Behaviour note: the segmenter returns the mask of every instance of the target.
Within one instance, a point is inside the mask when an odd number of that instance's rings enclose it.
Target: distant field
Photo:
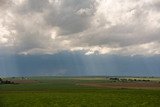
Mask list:
[[[30,77],[28,78],[23,79],[25,80],[21,80],[21,78],[6,78],[8,79],[18,81],[20,82],[20,84],[0,85],[0,107],[120,107],[118,106],[123,107],[127,106],[132,107],[156,107],[160,105],[160,91],[159,86],[152,88],[147,88],[149,89],[143,88],[136,88],[138,89],[123,87],[116,87],[120,84],[124,84],[121,82],[113,82],[108,80],[108,78],[104,77]],[[154,84],[159,85],[160,83],[158,78],[155,79],[151,78],[151,79],[155,80],[148,83],[146,84]],[[83,85],[86,84],[101,84],[102,86],[103,87],[99,87],[90,85]],[[116,84],[115,87],[109,87],[105,87],[106,84],[108,86],[109,83],[111,85]],[[139,83],[143,85],[143,82]],[[127,84],[131,84],[129,83],[124,83]]]

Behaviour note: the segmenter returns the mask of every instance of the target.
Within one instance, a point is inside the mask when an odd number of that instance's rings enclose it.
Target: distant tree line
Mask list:
[[[3,80],[1,77],[0,80],[0,84],[16,84],[12,81],[6,80]]]
[[[150,82],[150,80],[141,79],[143,80],[139,79],[130,79],[122,78],[113,77],[109,78],[110,81],[114,81],[114,82],[118,81],[125,82]]]

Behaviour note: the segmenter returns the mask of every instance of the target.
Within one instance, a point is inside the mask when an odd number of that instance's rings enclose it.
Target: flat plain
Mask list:
[[[18,77],[16,78],[4,78],[18,83],[19,84],[1,84],[0,87],[0,107],[126,107],[124,106],[131,107],[158,107],[160,104],[160,85],[159,78],[136,78],[136,80],[137,81],[128,81],[124,82],[120,81],[112,81],[105,77],[30,77],[22,78]],[[135,78],[127,77],[125,77],[125,78],[134,80]],[[149,82],[145,81],[143,80],[150,80]],[[122,78],[124,77],[119,77]],[[142,80],[144,81],[139,81]]]

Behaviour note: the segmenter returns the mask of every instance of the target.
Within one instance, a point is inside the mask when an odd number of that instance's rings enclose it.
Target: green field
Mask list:
[[[12,85],[14,84],[6,85],[0,85],[0,107],[158,107],[160,104],[160,90],[142,89],[121,89],[103,88],[84,86],[76,85],[79,83],[90,83],[94,82],[99,83],[103,83],[108,82],[105,78],[99,77],[93,77],[92,79],[89,77],[78,77],[80,78],[73,77],[69,77],[65,78],[61,77],[33,77],[28,79],[39,81],[37,82],[39,83],[20,84]]]

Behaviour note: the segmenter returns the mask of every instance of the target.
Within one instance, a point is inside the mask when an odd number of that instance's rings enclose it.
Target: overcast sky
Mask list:
[[[160,0],[0,0],[0,54],[3,58],[7,55],[54,55],[63,52],[76,53],[80,53],[87,57],[97,55],[97,57],[109,55],[123,56],[130,57],[136,56],[147,57],[156,57],[160,55]],[[1,62],[3,62],[1,57]]]

